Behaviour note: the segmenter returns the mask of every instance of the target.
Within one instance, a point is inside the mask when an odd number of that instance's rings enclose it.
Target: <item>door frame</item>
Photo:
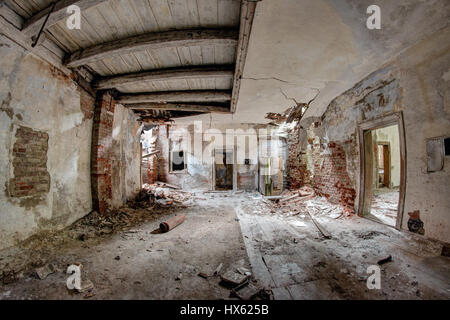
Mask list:
[[[216,191],[216,164],[215,162],[216,150],[219,150],[226,153],[230,152],[232,153],[233,165],[233,182],[232,189],[230,190],[236,191],[236,158],[235,160],[236,153],[236,149],[235,147],[231,148],[219,147],[217,148],[213,148],[212,151],[212,171],[211,173],[212,177],[211,186],[213,191]]]
[[[364,134],[369,131],[386,127],[392,125],[397,125],[399,136],[400,160],[400,179],[399,198],[396,223],[395,228],[400,229],[402,224],[404,211],[404,207],[406,187],[406,146],[403,116],[402,112],[400,111],[377,118],[359,123],[358,126],[359,148],[360,160],[360,174],[359,197],[357,207],[358,216],[368,218],[364,216],[364,210],[365,204],[368,199],[366,199],[365,180],[366,169],[365,164],[365,143]]]

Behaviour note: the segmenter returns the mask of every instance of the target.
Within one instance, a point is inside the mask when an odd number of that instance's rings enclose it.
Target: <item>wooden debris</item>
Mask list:
[[[242,300],[250,300],[259,294],[263,289],[262,287],[247,282],[248,285],[244,285],[238,286],[238,287],[231,290],[231,293],[235,296]]]
[[[320,232],[321,232],[324,238],[329,239],[331,238],[331,234],[312,217],[311,215],[307,210],[307,213]]]
[[[221,270],[223,266],[223,263],[220,263],[218,267],[215,269],[214,274],[214,275],[218,275]]]
[[[248,276],[247,275],[243,275],[232,270],[228,270],[227,272],[222,275],[221,276],[222,281],[229,283],[236,286],[241,284],[245,282],[248,278]]]
[[[387,257],[382,259],[377,262],[379,264],[377,265],[382,265],[389,262],[393,261],[392,258],[392,256],[390,255]]]
[[[164,182],[156,181],[155,183],[162,186],[163,187],[167,187],[173,189],[181,189],[181,187],[179,186],[174,185]]]
[[[203,272],[201,272],[197,275],[205,279],[208,279],[209,276],[205,273]]]
[[[39,268],[34,269],[37,276],[40,280],[47,278],[47,276],[56,272],[57,271],[56,267],[52,264],[48,264],[44,266]]]

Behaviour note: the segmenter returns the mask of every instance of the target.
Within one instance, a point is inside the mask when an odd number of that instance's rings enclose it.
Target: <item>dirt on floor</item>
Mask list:
[[[299,195],[285,202],[268,200],[257,193],[235,193],[231,192],[213,193],[186,192],[158,186],[147,186],[147,191],[143,191],[136,200],[104,217],[94,212],[63,231],[33,237],[17,247],[0,252],[0,268],[3,282],[0,286],[0,299],[237,299],[220,277],[230,272],[237,274],[249,271],[251,287],[266,288],[255,298],[297,299],[450,299],[450,258],[440,256],[442,244],[365,219],[345,214],[339,206],[328,203],[326,199],[308,195],[308,190],[298,191]],[[82,279],[92,281],[93,288],[81,293],[66,288],[67,267],[74,264],[82,265]],[[392,260],[380,266],[381,289],[367,289],[367,268],[390,255]],[[158,232],[160,223],[172,217],[186,215],[186,221],[166,234]],[[318,228],[316,222],[331,235],[328,239]],[[213,275],[221,264],[220,272]],[[284,196],[292,197],[292,192]]]

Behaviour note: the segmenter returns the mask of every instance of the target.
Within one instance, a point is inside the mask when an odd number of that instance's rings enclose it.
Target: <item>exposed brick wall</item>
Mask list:
[[[288,156],[286,165],[287,171],[287,182],[288,188],[293,189],[299,188],[304,185],[309,183],[306,161],[304,159],[302,150],[300,146],[299,135],[299,127],[297,126],[292,130],[290,132],[287,140],[288,148]]]
[[[47,170],[47,161],[48,141],[49,137],[47,133],[34,130],[26,127],[20,126],[15,133],[16,140],[13,147],[13,165],[14,177],[10,180],[9,191],[11,197],[18,197],[33,196],[48,193],[50,186],[50,175]]]
[[[146,158],[143,158],[142,162],[143,178],[143,183],[146,184],[152,184],[156,181],[158,180],[158,159],[156,155],[153,155]]]
[[[353,211],[356,194],[352,182],[349,177],[346,166],[346,155],[342,146],[334,142],[330,142],[327,146],[321,148],[326,148],[326,154],[320,151],[321,147],[319,143],[314,144],[313,149],[314,173],[312,181],[312,184],[318,194],[326,197],[331,203],[339,203],[350,211]]]
[[[103,214],[110,208],[112,197],[112,135],[114,115],[115,105],[115,101],[111,95],[107,93],[102,92],[97,95],[95,103],[93,131],[92,137],[91,170],[92,195],[93,203],[93,208]]]
[[[335,142],[326,143],[317,136],[314,131],[320,125],[314,122],[309,129],[299,129],[299,126],[295,127],[290,133],[288,141],[288,148],[289,152],[288,156],[287,167],[289,171],[288,175],[289,189],[295,189],[305,185],[310,185],[315,189],[316,193],[327,198],[330,202],[340,204],[350,212],[354,211],[356,192],[347,170],[347,165],[346,154],[343,146]],[[304,142],[299,140],[299,130],[304,130],[305,136]],[[308,169],[308,161],[311,165]]]

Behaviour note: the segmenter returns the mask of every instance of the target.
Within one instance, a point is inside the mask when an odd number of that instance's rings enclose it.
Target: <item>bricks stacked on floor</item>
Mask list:
[[[11,197],[18,197],[35,196],[48,193],[50,188],[50,175],[47,170],[47,161],[48,141],[49,137],[47,133],[21,126],[17,128],[15,136],[16,139],[13,148],[13,167],[14,177],[10,180],[9,191]]]

